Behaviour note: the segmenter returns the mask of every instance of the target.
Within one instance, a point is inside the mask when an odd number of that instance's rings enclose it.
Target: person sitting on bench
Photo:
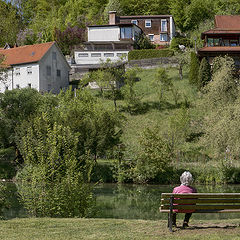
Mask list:
[[[197,190],[194,188],[190,186],[193,182],[193,178],[192,175],[189,171],[185,171],[181,176],[180,179],[181,185],[173,189],[173,193],[181,194],[182,193],[186,194],[187,193],[197,193]],[[185,216],[183,224],[183,228],[188,227],[189,220],[192,214],[193,211],[194,213],[194,210],[184,210]],[[181,212],[181,210],[174,210],[173,217],[173,225],[176,226],[176,218],[177,212]]]

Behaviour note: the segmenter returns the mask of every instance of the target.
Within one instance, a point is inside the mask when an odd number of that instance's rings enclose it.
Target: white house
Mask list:
[[[10,90],[18,88],[25,88],[27,87],[34,88],[41,92],[48,92],[59,93],[60,90],[68,87],[69,83],[69,75],[70,67],[66,60],[61,51],[55,42],[50,42],[46,43],[29,45],[5,49],[0,49],[0,54],[4,56],[4,61],[3,63],[7,68],[6,80],[0,82],[0,92],[4,92],[6,89]]]
[[[103,61],[109,59],[113,62],[120,60],[127,60],[127,55],[129,51],[133,49],[133,44],[136,39],[142,32],[141,28],[134,24],[130,23],[131,24],[116,24],[93,26],[88,26],[88,42],[84,42],[84,48],[80,50],[75,50],[75,60],[76,64],[82,64],[80,65],[87,64],[99,64]]]

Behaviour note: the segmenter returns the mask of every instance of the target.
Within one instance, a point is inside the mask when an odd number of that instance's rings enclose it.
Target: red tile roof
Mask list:
[[[214,51],[221,52],[240,52],[240,46],[231,47],[233,46],[226,47],[220,46],[218,47],[204,47],[198,50],[198,52],[216,52]]]
[[[240,30],[240,15],[218,15],[216,16],[215,17],[215,28],[223,29],[228,30]]]
[[[37,44],[31,45],[27,45],[13,48],[7,49],[0,49],[0,54],[1,54],[5,55],[6,59],[5,58],[4,64],[9,66],[10,65],[15,65],[27,63],[37,62],[41,60],[41,59],[55,42],[49,42],[47,43]]]

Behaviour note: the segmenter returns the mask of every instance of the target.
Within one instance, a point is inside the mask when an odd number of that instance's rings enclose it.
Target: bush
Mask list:
[[[194,85],[198,85],[198,80],[199,64],[200,66],[198,58],[195,52],[191,52],[191,60],[190,64],[189,77],[189,83]]]
[[[201,88],[208,84],[209,81],[210,83],[211,77],[211,67],[207,60],[205,59],[207,58],[203,58],[200,65],[198,77],[199,84],[199,88]]]
[[[191,46],[190,41],[190,39],[183,37],[174,37],[171,42],[170,47],[172,50],[177,51],[179,50],[179,45],[184,45],[185,47],[189,47]]]
[[[142,59],[153,58],[170,57],[174,55],[174,51],[169,49],[155,50],[157,49],[145,49],[141,50],[133,50],[129,52],[128,57],[129,60],[135,60]]]

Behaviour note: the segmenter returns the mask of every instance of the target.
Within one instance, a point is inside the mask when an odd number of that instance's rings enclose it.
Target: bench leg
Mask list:
[[[168,219],[169,227],[170,232],[173,232],[172,228],[173,224],[173,201],[174,199],[172,195],[170,198],[170,211]]]

